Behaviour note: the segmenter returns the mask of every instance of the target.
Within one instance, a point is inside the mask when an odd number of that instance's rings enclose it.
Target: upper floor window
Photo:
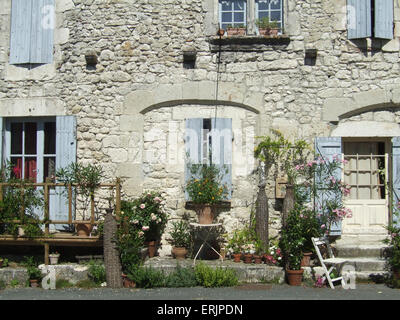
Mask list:
[[[10,55],[10,64],[39,64],[52,63],[53,59],[54,25],[55,0],[12,0],[11,15]]]
[[[268,17],[269,21],[275,21],[278,25],[279,29],[282,30],[283,23],[283,19],[282,0],[256,0],[256,19],[261,20],[266,17]]]
[[[220,25],[222,29],[226,29],[228,26],[237,27],[246,25],[246,7],[247,5],[246,0],[220,0],[219,5]]]

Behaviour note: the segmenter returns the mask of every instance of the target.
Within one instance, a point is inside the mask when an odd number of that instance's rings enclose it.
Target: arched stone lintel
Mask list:
[[[396,107],[400,106],[400,88],[391,88],[387,89],[378,89],[357,93],[356,93],[351,97],[329,98],[325,100],[323,107],[322,118],[323,121],[337,122],[341,119],[347,118],[359,113],[390,107]]]
[[[181,84],[169,85],[160,85],[152,90],[137,90],[127,95],[125,99],[122,114],[125,115],[134,115],[143,114],[157,108],[182,104],[224,105],[241,107],[260,115],[264,102],[264,95],[259,92],[249,92],[245,86],[239,86],[237,83],[223,82],[219,84],[218,93],[218,99],[216,99],[216,86],[215,82],[209,81],[202,81],[200,82],[189,82]]]

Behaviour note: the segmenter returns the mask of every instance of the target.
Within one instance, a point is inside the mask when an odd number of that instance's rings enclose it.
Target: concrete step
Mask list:
[[[388,245],[376,243],[372,244],[339,244],[341,243],[333,245],[336,249],[337,253],[337,257],[345,258],[350,257],[348,258],[355,257],[375,257],[384,258],[384,252]]]
[[[354,266],[356,272],[360,272],[369,271],[373,272],[377,271],[378,272],[382,272],[386,270],[386,260],[381,258],[367,257],[346,257],[345,259],[347,260],[350,265]]]

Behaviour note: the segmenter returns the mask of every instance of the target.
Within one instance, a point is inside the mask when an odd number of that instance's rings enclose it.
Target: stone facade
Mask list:
[[[345,126],[350,121],[358,123],[360,128],[370,121],[384,123],[393,136],[398,133],[400,92],[399,61],[400,3],[394,0],[395,38],[390,41],[374,39],[350,41],[346,37],[346,0],[284,0],[286,42],[238,45],[222,50],[219,58],[218,45],[213,48],[209,40],[215,38],[218,24],[218,0],[56,0],[56,22],[53,63],[29,68],[8,64],[11,0],[0,0],[0,117],[15,117],[75,115],[77,120],[77,161],[102,164],[109,180],[119,175],[123,180],[124,193],[134,196],[147,189],[159,189],[165,193],[168,211],[172,217],[179,217],[184,211],[183,183],[184,179],[184,119],[188,117],[211,117],[215,115],[232,118],[234,135],[233,150],[234,158],[239,155],[239,162],[233,164],[233,195],[231,211],[221,217],[230,231],[240,219],[248,219],[254,204],[257,188],[256,163],[252,156],[256,136],[268,134],[271,129],[278,129],[290,138],[302,138],[312,143],[316,136],[330,136],[332,132],[345,136],[358,135],[353,126]],[[274,181],[269,181],[267,190],[270,204],[273,234],[279,229],[279,204],[275,198]],[[184,51],[196,51],[195,69],[183,68]],[[316,65],[305,64],[305,51],[309,49],[317,49]],[[99,60],[94,69],[87,67],[85,56],[93,52]]]

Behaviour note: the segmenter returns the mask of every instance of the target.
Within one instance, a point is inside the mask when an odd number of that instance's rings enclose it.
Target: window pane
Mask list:
[[[37,132],[37,127],[36,123],[25,123],[25,154],[36,154],[36,150]]]
[[[232,10],[233,5],[233,1],[231,0],[224,0],[226,1],[221,1],[222,7],[222,9],[223,11]]]
[[[271,21],[276,20],[274,21],[279,21],[281,16],[281,15],[280,11],[271,11],[271,13],[270,17]]]
[[[11,154],[22,154],[22,132],[23,124],[21,123],[11,123]]]
[[[236,0],[234,4],[234,9],[237,10],[244,10],[245,3],[244,0]]]
[[[259,12],[259,16],[258,16],[260,20],[265,17],[269,17],[268,12]]]
[[[280,9],[281,7],[281,1],[279,0],[272,0],[270,1],[271,9]]]
[[[44,180],[45,182],[46,178],[51,178],[53,181],[55,174],[55,157],[45,157],[44,160]]]
[[[222,14],[222,22],[225,23],[231,23],[232,21],[232,13],[228,12],[230,13],[225,12],[223,13]]]
[[[36,182],[37,167],[36,162],[36,157],[29,157],[25,158],[25,167],[24,169],[25,179],[29,179],[33,181],[34,182]]]
[[[22,175],[22,158],[20,157],[11,157],[11,159],[10,160],[13,167],[12,172],[12,177],[16,178],[17,179],[21,179]]]
[[[55,154],[56,152],[56,126],[55,122],[46,122],[44,125],[44,153],[47,154]]]
[[[261,10],[268,10],[268,5],[267,1],[259,1],[258,4],[258,9]]]
[[[237,23],[244,23],[244,13],[238,12],[240,13],[236,12],[234,15],[234,21]]]

